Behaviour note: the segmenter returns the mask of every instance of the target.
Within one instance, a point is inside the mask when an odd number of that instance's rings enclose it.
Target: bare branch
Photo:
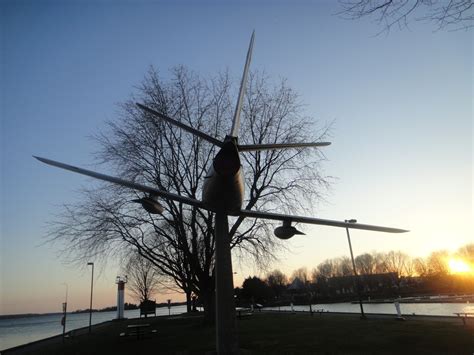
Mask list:
[[[342,9],[337,15],[347,19],[360,19],[364,17],[373,17],[377,23],[384,25],[382,32],[389,32],[391,28],[395,25],[401,28],[407,27],[410,20],[432,22],[437,30],[445,29],[453,31],[460,30],[468,30],[474,26],[474,10],[472,0],[364,0],[338,0]]]

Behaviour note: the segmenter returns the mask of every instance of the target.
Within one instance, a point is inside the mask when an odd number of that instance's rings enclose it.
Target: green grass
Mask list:
[[[243,354],[470,354],[474,354],[474,320],[468,321],[468,326],[464,327],[459,319],[448,320],[422,319],[413,318],[403,322],[397,321],[392,318],[371,318],[367,320],[360,320],[356,315],[345,315],[325,314],[321,316],[305,314],[274,314],[262,313],[238,320],[239,344]],[[132,337],[119,337],[119,333],[126,332],[126,324],[137,324],[137,320],[114,322],[94,328],[92,334],[78,335],[62,344],[57,342],[24,349],[23,353],[46,354],[161,354],[213,353],[215,344],[215,331],[213,327],[204,325],[201,317],[177,318],[170,319],[159,317],[140,321],[151,324],[151,329],[157,329],[157,334],[138,340]]]

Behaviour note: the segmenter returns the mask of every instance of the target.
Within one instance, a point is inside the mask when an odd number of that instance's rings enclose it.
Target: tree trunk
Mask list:
[[[191,291],[187,290],[186,290],[186,305],[187,313],[190,313],[192,311],[191,304]]]
[[[215,324],[215,297],[214,288],[210,289],[208,288],[199,295],[204,311],[204,319],[206,324]]]

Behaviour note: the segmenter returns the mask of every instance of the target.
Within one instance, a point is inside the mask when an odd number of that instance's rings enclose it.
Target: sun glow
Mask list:
[[[464,273],[474,273],[474,269],[466,262],[461,259],[456,258],[452,258],[448,261],[448,265],[451,273],[455,274]]]

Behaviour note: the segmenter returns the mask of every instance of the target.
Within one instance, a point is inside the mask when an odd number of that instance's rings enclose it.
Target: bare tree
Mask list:
[[[428,256],[427,261],[428,266],[429,274],[434,275],[442,276],[443,275],[447,275],[449,271],[448,262],[449,254],[446,250],[437,251],[433,252]]]
[[[321,277],[325,279],[336,276],[337,272],[335,264],[333,259],[328,259],[319,264],[317,268]]]
[[[342,9],[339,13],[340,16],[351,19],[359,19],[365,17],[371,17],[384,27],[382,31],[389,31],[394,25],[400,28],[407,27],[410,20],[432,22],[438,30],[442,29],[455,30],[472,28],[474,24],[474,9],[472,0],[338,0]]]
[[[458,257],[459,256],[474,267],[474,243],[470,243],[472,244],[467,244],[459,249],[457,252]]]
[[[279,270],[275,270],[269,273],[268,273],[265,281],[270,288],[272,289],[274,294],[277,298],[280,297],[283,292],[286,288],[288,283],[288,280],[285,274],[284,274]]]
[[[372,255],[374,259],[375,265],[375,273],[378,274],[389,272],[387,270],[386,259],[386,255],[385,253],[377,252],[373,252]]]
[[[292,272],[290,279],[292,281],[296,280],[294,279],[299,279],[302,283],[306,285],[309,281],[310,280],[309,278],[308,271],[306,267],[302,267]]]
[[[406,263],[411,259],[408,255],[400,251],[391,251],[386,253],[384,257],[385,272],[396,273],[399,277],[405,275]]]
[[[334,259],[334,262],[336,266],[336,276],[348,276],[353,275],[353,269],[351,260],[349,257],[343,256],[345,257],[341,257]]]
[[[265,280],[270,287],[276,286],[277,287],[285,287],[288,283],[288,279],[285,274],[284,274],[279,270],[276,269],[269,273],[267,275]]]
[[[413,260],[413,264],[415,272],[418,276],[425,276],[429,274],[429,270],[428,265],[425,259],[421,258],[416,258]]]
[[[415,259],[410,258],[405,262],[404,276],[411,277],[415,276],[417,273],[417,264],[415,260]]]
[[[132,252],[125,267],[125,271],[128,278],[128,283],[127,288],[132,294],[134,298],[139,302],[150,300],[159,291],[160,279],[160,275],[157,271],[155,265],[147,259],[140,256],[139,254]]]
[[[319,279],[321,276],[319,271],[318,268],[313,268],[311,271],[310,275],[310,279],[312,283],[317,283]]]
[[[356,268],[359,275],[370,275],[376,273],[376,261],[374,256],[368,253],[364,253],[364,254],[357,256],[355,259]]]
[[[233,87],[226,73],[206,81],[182,67],[173,69],[171,79],[164,83],[152,68],[138,90],[138,96],[120,105],[120,117],[109,123],[109,130],[96,137],[103,147],[98,154],[101,163],[120,177],[199,200],[204,177],[215,153],[215,147],[138,109],[133,102],[140,101],[150,107],[215,137],[223,137],[229,130],[233,109]],[[144,196],[119,186],[103,185],[96,189],[85,191],[79,204],[66,206],[62,218],[55,222],[51,231],[51,239],[63,242],[69,258],[80,261],[93,255],[113,257],[131,247],[156,267],[158,272],[186,294],[189,309],[192,293],[199,297],[210,319],[214,297],[214,234],[212,213],[169,200],[160,200],[164,208],[163,215],[148,214],[138,205],[130,201]],[[295,150],[247,152],[241,160],[246,171],[247,197],[243,208],[265,210],[309,211],[309,201],[317,201],[328,182],[320,173],[320,165],[324,158],[317,150]],[[242,112],[241,143],[264,143],[313,141],[321,139],[327,134],[326,130],[315,130],[314,121],[302,115],[298,97],[283,80],[273,87],[266,76],[255,74],[249,77],[246,99]],[[254,260],[257,264],[264,265],[273,260],[281,245],[271,234],[272,223],[262,220],[246,220],[241,217],[230,220],[231,248],[236,256]]]

